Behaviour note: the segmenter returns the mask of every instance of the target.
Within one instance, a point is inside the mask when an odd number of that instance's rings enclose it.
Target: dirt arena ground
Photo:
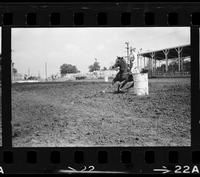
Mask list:
[[[51,146],[55,147],[68,146],[137,146],[190,146],[191,140],[191,136],[190,131],[191,127],[190,78],[175,78],[173,79],[149,79],[149,96],[135,96],[132,92],[119,94],[113,93],[114,88],[108,89],[106,93],[100,92],[110,85],[110,83],[100,82],[84,82],[80,81],[76,82],[54,83],[12,84],[12,105],[13,147],[31,147]]]

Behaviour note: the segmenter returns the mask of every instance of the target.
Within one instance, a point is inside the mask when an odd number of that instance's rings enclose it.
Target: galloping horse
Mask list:
[[[125,89],[127,90],[134,86],[134,82],[133,77],[131,70],[131,69],[133,65],[132,60],[130,64],[131,65],[128,65],[123,57],[117,57],[117,58],[114,65],[111,67],[114,68],[119,67],[119,71],[114,79],[113,78],[112,85],[116,83],[114,82],[120,81],[118,82],[122,82],[118,85],[118,92],[120,92],[123,87],[129,82],[133,82],[128,88]]]

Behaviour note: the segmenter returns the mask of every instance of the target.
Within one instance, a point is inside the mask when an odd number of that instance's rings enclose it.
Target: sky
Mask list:
[[[69,28],[12,28],[12,60],[16,69],[22,74],[27,74],[29,69],[31,74],[37,76],[40,72],[41,77],[45,78],[45,61],[47,64],[47,75],[55,74],[60,72],[60,66],[65,63],[68,64],[76,65],[81,72],[88,72],[88,66],[95,62],[95,57],[102,68],[111,66],[114,62],[117,56],[126,56],[125,41],[129,42],[131,46],[139,50],[141,47],[143,51],[152,50],[157,50],[182,45],[186,45],[190,44],[190,27],[154,27],[150,28],[128,27],[122,28],[118,27],[102,28]]]

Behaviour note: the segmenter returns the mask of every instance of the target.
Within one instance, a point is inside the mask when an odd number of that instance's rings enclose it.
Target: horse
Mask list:
[[[121,82],[118,86],[118,92],[122,91],[122,88],[129,82],[133,82],[127,89],[126,87],[127,92],[128,90],[129,89],[134,86],[133,74],[132,75],[131,69],[133,65],[132,60],[129,65],[128,65],[123,57],[117,57],[117,58],[114,65],[111,67],[114,68],[119,67],[119,71],[114,79],[113,78],[112,85],[114,85],[117,81]]]

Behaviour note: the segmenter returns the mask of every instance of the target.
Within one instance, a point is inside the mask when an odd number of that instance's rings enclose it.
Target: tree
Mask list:
[[[17,69],[15,68],[13,68],[13,73],[16,74],[17,73]]]
[[[14,67],[14,62],[11,63],[12,67],[12,71],[14,75],[15,74],[17,73],[17,69],[15,68]]]
[[[108,69],[105,67],[103,67],[102,71],[106,71]]]
[[[64,64],[60,66],[60,72],[62,76],[69,73],[78,73],[79,72],[77,68],[76,67],[76,66],[69,64]]]
[[[92,65],[89,66],[89,71],[91,72],[95,71],[100,70],[100,68],[99,61],[98,63],[96,58],[95,61]]]

